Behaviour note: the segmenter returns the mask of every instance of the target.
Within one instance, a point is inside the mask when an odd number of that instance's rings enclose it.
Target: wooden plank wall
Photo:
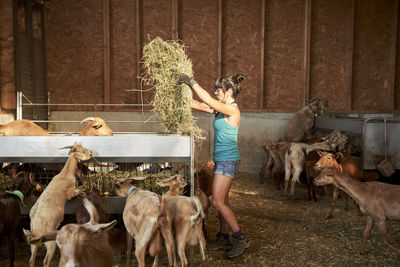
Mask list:
[[[140,61],[143,46],[158,35],[164,39],[181,38],[188,47],[188,55],[192,59],[196,80],[212,94],[214,81],[219,75],[242,73],[247,77],[238,101],[242,111],[293,112],[302,107],[310,97],[324,96],[329,99],[332,112],[400,112],[400,63],[399,10],[399,0],[197,0],[85,0],[61,0],[52,2],[46,12],[47,81],[52,103],[149,103],[153,97],[154,91],[139,92],[126,90],[142,88],[138,77],[141,71]],[[84,108],[64,107],[57,110],[81,110]],[[136,110],[133,108],[112,108],[109,110]]]

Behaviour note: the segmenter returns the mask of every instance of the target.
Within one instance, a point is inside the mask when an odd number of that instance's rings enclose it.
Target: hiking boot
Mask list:
[[[210,243],[206,244],[206,249],[210,251],[213,251],[221,249],[225,251],[229,251],[232,247],[232,244],[229,239],[230,238],[226,239],[221,235],[217,234],[216,240]]]
[[[250,247],[252,243],[252,241],[248,240],[243,234],[238,236],[237,237],[233,236],[233,244],[232,249],[227,252],[227,256],[228,258],[232,258],[241,255],[244,251],[245,249]]]

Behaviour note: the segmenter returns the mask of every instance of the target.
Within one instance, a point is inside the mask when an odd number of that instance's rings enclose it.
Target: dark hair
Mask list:
[[[242,74],[235,74],[237,75],[222,76],[215,81],[215,87],[216,89],[221,88],[224,90],[232,89],[234,99],[240,93],[241,89],[241,84],[240,86],[241,81],[245,80],[245,76]]]

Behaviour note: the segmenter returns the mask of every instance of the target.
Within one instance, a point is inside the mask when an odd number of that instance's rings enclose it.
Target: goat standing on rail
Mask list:
[[[314,124],[314,117],[321,113],[325,112],[328,106],[328,101],[324,98],[314,98],[310,100],[308,105],[304,107],[300,110],[295,113],[286,130],[282,139],[282,141],[293,142],[301,142],[305,141],[311,137],[311,130]]]
[[[334,167],[321,168],[321,173],[314,179],[314,184],[318,186],[329,184],[336,186],[351,196],[358,204],[362,213],[367,216],[367,223],[364,232],[360,254],[365,253],[366,242],[370,233],[373,223],[375,222],[382,236],[384,243],[391,249],[400,256],[400,250],[389,243],[387,239],[386,220],[400,220],[400,186],[379,182],[360,182],[355,180],[344,174]]]
[[[28,241],[39,236],[52,231],[55,231],[64,218],[64,209],[66,201],[84,193],[80,190],[76,188],[76,180],[75,175],[78,163],[90,159],[92,155],[92,151],[87,149],[76,143],[74,145],[66,148],[70,148],[69,157],[64,167],[60,173],[54,177],[42,193],[30,211],[30,217],[31,221],[30,226],[30,231],[24,230],[26,236]],[[54,254],[56,248],[56,244],[53,240],[45,243],[47,251],[46,256],[43,263],[46,267],[50,265],[51,260]],[[35,245],[31,245],[31,251],[30,266],[33,267],[35,263],[35,259],[38,247]]]
[[[59,266],[71,266],[94,267],[111,267],[113,262],[113,254],[112,249],[108,241],[108,231],[112,229],[118,221],[115,220],[109,223],[99,224],[96,218],[99,218],[95,207],[89,200],[85,198],[83,203],[85,208],[89,214],[89,221],[85,224],[68,224],[62,227],[60,230],[48,232],[29,241],[30,245],[34,245],[43,242],[52,242],[56,241],[61,253]]]

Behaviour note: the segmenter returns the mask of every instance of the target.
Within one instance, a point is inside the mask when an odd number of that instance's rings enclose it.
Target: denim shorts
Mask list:
[[[240,160],[236,161],[227,161],[215,162],[214,170],[214,174],[226,176],[233,178],[234,176],[238,171],[240,163]]]

